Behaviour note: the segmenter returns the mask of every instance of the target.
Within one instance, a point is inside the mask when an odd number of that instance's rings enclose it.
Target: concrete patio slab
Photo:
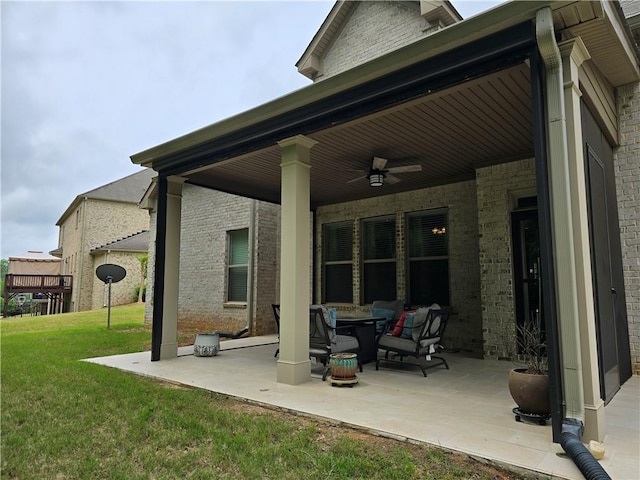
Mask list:
[[[178,358],[156,362],[150,362],[150,352],[145,352],[90,359],[86,361],[135,373],[205,389],[362,428],[386,436],[423,442],[554,477],[575,480],[582,479],[583,475],[557,444],[552,443],[551,427],[525,422],[516,422],[511,409],[515,406],[507,389],[507,374],[514,364],[470,358],[457,354],[444,354],[451,368],[439,367],[429,370],[425,379],[419,369],[397,370],[393,366],[375,371],[375,364],[365,364],[363,372],[358,374],[359,383],[352,388],[334,387],[321,380],[321,365],[312,366],[312,381],[303,385],[293,386],[276,383],[276,359],[277,337],[273,335],[222,341],[220,354],[214,357],[194,357],[192,347],[180,347]],[[614,480],[637,480],[640,476],[640,377],[635,376],[627,382],[606,408],[607,428],[604,444],[607,453],[600,463]]]

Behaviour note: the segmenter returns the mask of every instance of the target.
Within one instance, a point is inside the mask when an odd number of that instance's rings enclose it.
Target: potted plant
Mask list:
[[[523,367],[512,369],[509,373],[509,390],[512,397],[518,406],[514,411],[517,421],[520,415],[548,418],[550,412],[548,367],[542,330],[539,322],[535,320],[517,328],[520,357],[524,363]]]

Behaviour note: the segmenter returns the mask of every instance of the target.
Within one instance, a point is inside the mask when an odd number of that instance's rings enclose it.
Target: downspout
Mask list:
[[[157,183],[158,187],[158,191],[156,199],[156,243],[154,273],[153,306],[152,323],[152,332],[151,361],[160,361],[163,327],[164,303],[166,248],[167,210],[167,176],[159,173]]]
[[[553,166],[550,170],[551,190],[551,202],[553,214],[553,237],[556,268],[556,284],[558,288],[558,308],[560,331],[562,364],[566,409],[560,441],[562,447],[587,479],[610,479],[607,473],[595,459],[580,440],[584,429],[584,404],[581,359],[579,349],[580,344],[573,245],[572,218],[570,196],[567,136],[563,84],[562,61],[559,49],[555,39],[552,11],[548,6],[536,12],[536,34],[539,51],[545,67],[546,77],[546,101],[549,163]]]
[[[248,331],[255,335],[253,331],[254,321],[254,301],[255,269],[255,256],[257,253],[255,248],[256,242],[256,212],[257,202],[254,198],[250,200],[248,237],[249,243],[248,268],[247,283],[247,325]]]
[[[82,215],[81,236],[80,255],[78,273],[78,286],[77,301],[74,311],[79,312],[81,307],[82,294],[82,288],[84,260],[85,243],[86,241],[85,237],[86,231],[87,203],[88,198],[84,196],[82,206]]]
[[[316,250],[317,241],[316,240],[317,218],[317,210],[313,209],[311,212],[312,218],[311,250],[312,250],[311,256],[312,274],[312,297],[313,304],[319,304],[322,302],[321,293],[322,289],[316,289],[316,283],[318,268],[318,256]]]
[[[577,297],[575,281],[575,271],[572,235],[572,214],[570,208],[568,158],[568,151],[566,133],[566,117],[564,101],[562,62],[559,49],[555,40],[551,8],[545,8],[537,11],[536,24],[536,33],[539,51],[545,66],[546,84],[546,96],[548,141],[547,146],[549,152],[553,238],[556,268],[556,286],[559,292],[558,299],[558,307],[562,352],[562,369],[565,388],[566,416],[583,420],[584,416],[584,404],[582,400],[582,388],[581,359],[579,353],[579,328],[577,314]]]
[[[536,183],[538,202],[538,213],[541,268],[541,293],[543,317],[546,331],[546,341],[548,364],[549,390],[553,438],[553,443],[560,443],[562,424],[564,416],[561,367],[557,315],[556,307],[557,303],[554,272],[552,227],[549,185],[547,140],[545,108],[543,103],[544,93],[544,74],[539,53],[536,45],[531,53],[531,90],[535,133],[534,138],[534,146],[536,170]]]

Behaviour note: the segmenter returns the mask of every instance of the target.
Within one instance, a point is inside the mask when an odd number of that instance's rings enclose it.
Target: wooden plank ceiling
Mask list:
[[[533,141],[529,67],[523,64],[454,87],[361,119],[308,135],[319,143],[311,151],[311,202],[314,207],[410,190],[475,178],[475,168],[533,156]],[[280,147],[275,146],[218,163],[199,171],[186,175],[190,183],[276,203],[280,202]],[[393,185],[389,182],[378,188],[371,187],[366,178],[353,182],[349,181],[366,174],[374,155],[388,159],[387,167],[420,164],[422,172],[393,174],[401,180]]]

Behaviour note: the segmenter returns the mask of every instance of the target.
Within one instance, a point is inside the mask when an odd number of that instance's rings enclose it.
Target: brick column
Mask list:
[[[317,142],[305,136],[296,136],[278,142],[282,150],[281,219],[281,261],[280,294],[281,313],[280,322],[280,350],[277,368],[277,382],[294,385],[311,381],[309,352],[310,262],[310,150]]]

